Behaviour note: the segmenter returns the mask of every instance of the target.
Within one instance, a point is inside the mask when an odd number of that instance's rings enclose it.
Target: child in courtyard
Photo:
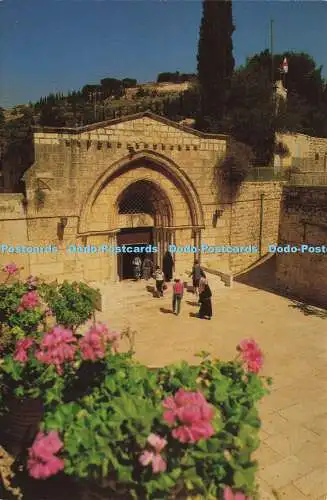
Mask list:
[[[174,279],[173,292],[173,301],[172,306],[173,312],[175,315],[179,315],[181,306],[181,302],[183,297],[184,289],[184,284],[182,280],[178,277]]]
[[[156,287],[158,297],[163,297],[164,276],[164,274],[159,265],[158,267],[157,265],[155,273]]]

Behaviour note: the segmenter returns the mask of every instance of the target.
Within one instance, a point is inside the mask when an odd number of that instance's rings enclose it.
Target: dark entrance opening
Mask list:
[[[118,263],[118,274],[120,280],[133,278],[133,268],[132,261],[136,255],[140,256],[142,262],[146,254],[153,260],[154,254],[145,252],[145,247],[149,245],[153,245],[153,232],[152,228],[146,228],[126,228],[121,230],[117,235],[117,245],[122,248],[125,244],[125,252],[122,252],[117,255]],[[131,251],[127,253],[128,247],[132,247]],[[138,251],[134,251],[137,247]]]

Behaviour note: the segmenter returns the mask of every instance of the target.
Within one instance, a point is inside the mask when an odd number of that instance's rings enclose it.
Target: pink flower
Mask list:
[[[32,339],[27,338],[22,340],[17,341],[16,346],[16,350],[14,356],[14,360],[17,361],[24,363],[28,361],[28,349],[32,346],[34,342]]]
[[[45,335],[40,345],[40,349],[36,354],[36,358],[43,363],[50,365],[55,365],[59,375],[63,373],[62,364],[73,361],[74,359],[77,347],[76,344],[76,339],[71,331],[58,326],[57,326]]]
[[[154,454],[152,461],[152,469],[155,474],[157,473],[164,472],[165,472],[167,468],[167,464],[165,460],[162,458],[160,454]]]
[[[40,299],[36,291],[32,291],[25,293],[21,298],[20,306],[18,307],[17,312],[21,312],[22,310],[29,309],[33,309],[39,305],[40,303]]]
[[[250,339],[244,339],[240,344],[238,348],[241,352],[244,363],[245,362],[247,370],[254,373],[258,373],[262,367],[263,363],[263,354],[258,345],[254,340]]]
[[[172,432],[173,437],[183,443],[191,442],[195,442],[201,439],[207,439],[214,434],[214,430],[212,424],[210,423],[214,416],[214,409],[208,403],[204,397],[199,391],[196,392],[186,391],[180,388],[174,397],[169,397],[164,400],[163,405],[167,410],[163,416],[164,420],[172,425],[177,422],[183,424],[176,428]]]
[[[224,500],[248,500],[246,499],[251,500],[251,498],[246,497],[242,492],[238,492],[234,494],[232,490],[229,486],[226,486],[224,489]]]
[[[167,463],[160,454],[160,453],[166,445],[167,441],[159,436],[155,434],[150,434],[147,440],[148,442],[155,451],[147,451],[147,450],[143,452],[139,459],[140,463],[144,466],[148,466],[151,462],[153,472],[155,473],[164,472],[167,467]]]
[[[55,474],[64,469],[64,461],[54,455],[59,452],[63,446],[63,444],[59,437],[58,432],[52,431],[47,435],[39,432],[32,446],[29,450],[28,469],[31,476],[37,479],[45,479]]]
[[[109,332],[108,328],[102,323],[98,323],[95,325],[91,326],[79,343],[80,348],[82,356],[84,360],[89,360],[93,361],[104,358],[106,351],[107,345],[111,344],[115,349],[118,344],[119,335],[115,332]]]
[[[147,440],[149,444],[153,447],[156,453],[160,453],[167,444],[167,441],[159,436],[155,434],[151,433],[148,437]]]
[[[186,443],[190,442],[193,443],[198,441],[202,439],[208,439],[214,434],[214,430],[211,424],[207,422],[203,421],[203,422],[194,423],[191,425],[186,426],[186,425],[178,427],[172,431],[172,436],[177,439],[182,443]]]
[[[7,265],[3,267],[3,271],[8,273],[9,275],[13,275],[18,271],[18,267],[13,263],[9,264],[7,264]]]

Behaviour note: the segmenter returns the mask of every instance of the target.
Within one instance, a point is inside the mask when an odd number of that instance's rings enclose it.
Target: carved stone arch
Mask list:
[[[143,212],[153,216],[156,227],[174,226],[174,215],[172,205],[168,195],[159,183],[154,181],[150,176],[145,176],[136,180],[132,180],[127,183],[124,188],[119,194],[116,199],[115,206],[115,211],[118,216],[121,213],[139,213]],[[125,212],[122,212],[122,207],[125,201]],[[137,199],[138,194],[140,194],[140,199]]]
[[[145,166],[150,169],[155,170],[170,179],[178,189],[185,199],[187,203],[193,227],[204,227],[204,221],[203,212],[198,194],[192,182],[187,175],[175,162],[161,154],[153,151],[144,150],[132,155],[128,155],[115,162],[99,177],[90,190],[81,209],[78,232],[81,233],[87,232],[87,222],[93,205],[101,192],[109,182],[123,173],[140,165]]]

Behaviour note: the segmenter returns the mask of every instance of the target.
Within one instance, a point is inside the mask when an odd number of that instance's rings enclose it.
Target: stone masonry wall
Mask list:
[[[247,268],[259,259],[260,241],[261,239],[261,257],[268,252],[268,245],[276,243],[278,239],[281,197],[283,184],[279,182],[245,182],[232,204],[228,203],[224,206],[223,214],[218,220],[216,229],[212,227],[212,206],[210,212],[206,210],[206,228],[203,233],[203,241],[219,246],[226,245],[239,246],[256,246],[259,253],[237,253],[217,255],[203,255],[203,262],[206,266],[215,268],[224,271],[229,271],[236,273]]]
[[[146,180],[159,188],[171,207],[173,218],[170,222],[175,231],[174,241],[177,246],[196,245],[220,246],[235,245],[242,246],[259,245],[260,233],[260,218],[262,214],[262,253],[268,244],[276,241],[278,224],[281,186],[277,183],[245,183],[232,205],[215,183],[215,170],[226,149],[227,137],[204,135],[150,114],[114,121],[74,130],[64,129],[45,130],[35,133],[35,163],[25,175],[28,200],[26,230],[20,233],[30,246],[56,246],[57,252],[29,254],[30,272],[52,280],[95,280],[117,279],[117,256],[105,254],[70,253],[67,249],[74,245],[116,244],[116,233],[122,226],[122,218],[118,213],[117,203],[120,195],[131,183],[141,180]],[[259,258],[258,254],[228,254],[206,253],[201,256],[202,265],[235,272],[247,267]],[[176,271],[183,273],[190,270],[194,259],[194,254],[186,252],[175,254]],[[67,218],[67,224],[60,237],[59,230],[61,218]],[[44,195],[43,203],[37,202],[37,193],[41,190]],[[195,235],[194,228],[202,228],[200,237]],[[263,209],[261,209],[261,194],[263,194]]]
[[[325,245],[327,250],[327,187],[286,187],[283,194],[282,211],[279,240],[279,245],[287,245],[300,246],[304,244],[311,246],[320,246]],[[304,300],[327,307],[327,253],[307,253],[285,253],[277,255],[277,283],[280,289]]]
[[[28,227],[31,244],[42,242],[58,244],[57,229],[61,217],[67,217],[68,221],[60,246],[64,249],[67,244],[76,243],[88,245],[92,242],[105,243],[114,242],[114,232],[121,227],[117,216],[117,197],[127,185],[142,178],[157,182],[169,197],[174,213],[177,245],[191,244],[191,211],[187,201],[187,193],[183,191],[180,182],[185,181],[205,213],[206,204],[216,204],[216,195],[211,188],[214,169],[219,157],[224,155],[226,147],[226,136],[204,136],[147,115],[136,119],[116,121],[77,131],[63,130],[49,130],[35,133],[35,163],[25,176],[29,202],[28,211]],[[114,258],[107,255],[72,256],[63,251],[57,255],[32,256],[31,268],[34,274],[51,272],[51,278],[55,275],[60,279],[73,279],[82,272],[84,278],[105,279],[116,275]],[[129,148],[134,149],[134,154],[146,158],[148,153],[158,158],[159,164],[162,159],[175,165],[176,176],[148,167],[145,161],[141,168],[125,168],[114,178],[110,179],[110,173],[118,164],[125,165],[134,160]],[[189,254],[176,255],[176,267],[179,272],[192,265],[193,256]],[[38,188],[46,194],[43,207],[38,207],[35,201]],[[83,209],[94,195],[89,209],[83,220]],[[94,192],[96,182],[102,178],[98,192]],[[43,219],[31,219],[39,215]],[[84,225],[81,231],[81,217]]]
[[[18,255],[10,253],[2,246],[6,244],[8,248],[14,245],[24,245],[27,241],[27,230],[26,217],[22,201],[24,196],[20,194],[0,194],[0,283],[5,276],[2,270],[3,266],[11,262],[15,262],[19,267],[23,267],[20,272],[22,276],[27,276],[29,273],[29,262],[28,255]]]
[[[35,162],[25,175],[28,201],[26,221],[9,223],[12,236],[16,238],[16,227],[20,239],[30,245],[36,247],[52,245],[57,251],[45,253],[30,253],[28,259],[30,272],[48,279],[97,281],[117,278],[117,256],[105,253],[72,253],[67,250],[73,245],[116,245],[116,235],[122,226],[123,218],[118,213],[118,200],[124,190],[135,181],[146,180],[162,193],[162,210],[166,202],[171,207],[172,217],[169,226],[174,228],[174,241],[177,246],[195,245],[222,246],[234,245],[241,246],[253,245],[259,247],[261,237],[261,254],[266,253],[268,245],[277,241],[280,208],[281,184],[272,182],[245,182],[233,203],[215,183],[215,172],[220,158],[225,154],[227,137],[202,134],[146,113],[139,116],[94,125],[80,129],[48,129],[35,133]],[[259,253],[228,254],[204,253],[201,257],[202,264],[213,268],[235,272],[245,269],[259,258]],[[176,271],[183,273],[190,270],[194,259],[194,254],[186,252],[175,254]],[[44,200],[37,202],[37,193],[43,191]],[[64,230],[59,226],[64,217],[67,221]],[[2,231],[7,238],[8,229]],[[201,228],[201,234],[194,231]],[[25,218],[24,210],[20,215]]]
[[[283,134],[276,134],[276,139],[284,144],[288,147],[290,154],[288,157],[282,159],[282,163],[283,167],[289,167],[295,164],[299,166],[301,170],[320,171],[320,172],[327,171],[327,138],[314,137],[303,134],[297,134],[285,133]]]

